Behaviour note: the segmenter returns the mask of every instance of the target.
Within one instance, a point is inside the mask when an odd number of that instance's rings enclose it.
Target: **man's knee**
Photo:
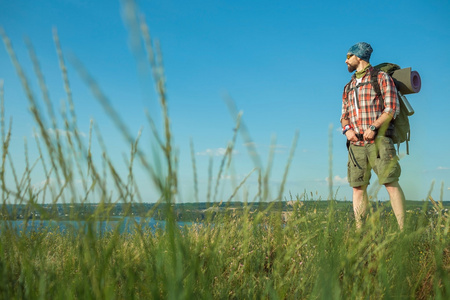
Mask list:
[[[393,189],[397,189],[400,188],[399,182],[397,181],[392,181],[394,182],[385,183],[384,186],[385,186],[387,190]]]
[[[399,183],[397,179],[396,181],[395,181],[384,183],[385,186],[399,186]]]
[[[355,198],[362,198],[366,192],[367,188],[367,185],[361,185],[363,186],[353,187],[353,194]]]
[[[353,192],[362,192],[366,191],[368,185],[360,185],[362,186],[353,187]]]

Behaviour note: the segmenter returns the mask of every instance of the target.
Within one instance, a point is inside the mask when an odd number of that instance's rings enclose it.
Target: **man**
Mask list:
[[[348,159],[348,181],[353,190],[353,206],[356,222],[356,228],[360,228],[369,206],[367,191],[372,168],[377,175],[379,182],[385,186],[390,196],[391,204],[401,231],[404,227],[405,209],[405,199],[404,194],[398,182],[401,170],[393,143],[389,136],[393,127],[389,122],[398,115],[400,108],[397,91],[392,78],[383,72],[374,72],[369,62],[372,51],[372,47],[367,43],[361,42],[354,45],[348,50],[346,62],[350,73],[356,71],[351,80],[344,88],[341,119],[343,133],[347,138],[347,143],[349,152]],[[371,81],[376,76],[384,101],[378,97]]]

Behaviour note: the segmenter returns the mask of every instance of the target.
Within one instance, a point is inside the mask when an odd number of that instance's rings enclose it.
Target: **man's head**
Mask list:
[[[370,62],[370,57],[373,51],[372,46],[371,48],[370,44],[363,42],[359,42],[354,45],[348,50],[348,54],[352,54],[357,56],[358,57],[367,62]]]
[[[354,45],[348,50],[346,63],[348,66],[348,71],[351,72],[358,69],[361,65],[365,65],[370,62],[370,57],[373,51],[372,47],[367,43],[363,42],[359,42]]]

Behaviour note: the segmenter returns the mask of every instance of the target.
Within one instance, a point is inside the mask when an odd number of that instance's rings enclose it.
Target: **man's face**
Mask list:
[[[345,62],[346,63],[348,67],[348,71],[351,73],[356,70],[357,67],[359,63],[357,57],[355,55],[348,53],[347,56],[347,58]]]

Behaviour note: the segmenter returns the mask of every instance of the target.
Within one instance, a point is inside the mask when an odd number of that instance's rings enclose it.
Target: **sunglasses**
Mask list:
[[[347,54],[346,58],[347,56],[347,59],[349,59],[355,54]]]

